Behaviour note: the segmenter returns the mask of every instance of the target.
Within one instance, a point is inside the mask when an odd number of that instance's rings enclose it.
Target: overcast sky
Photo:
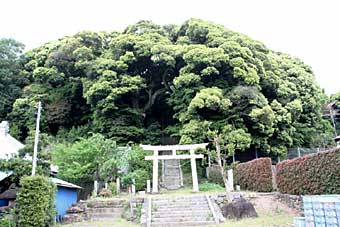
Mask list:
[[[60,38],[66,35],[72,35],[82,30],[103,31],[101,30],[111,31],[116,30],[121,31],[127,26],[142,20],[150,20],[159,24],[181,24],[189,18],[199,18],[222,24],[226,27],[235,31],[243,33],[266,44],[271,49],[287,53],[300,58],[313,68],[317,80],[322,88],[329,94],[340,91],[340,73],[338,69],[340,62],[340,0],[334,0],[204,0],[79,0],[0,0],[0,38],[13,38],[25,44],[27,50],[36,47],[46,42]]]

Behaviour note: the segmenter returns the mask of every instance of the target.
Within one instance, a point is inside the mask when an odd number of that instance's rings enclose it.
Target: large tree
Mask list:
[[[0,119],[5,119],[11,111],[13,102],[18,98],[21,93],[21,88],[28,82],[24,75],[20,75],[20,66],[19,57],[22,52],[24,48],[24,45],[12,39],[2,38],[0,40]]]
[[[30,80],[30,84],[24,88],[22,96],[15,101],[11,116],[17,130],[22,137],[26,137],[31,129],[28,123],[31,116],[25,109],[33,105],[38,99],[43,101],[45,107],[42,122],[42,130],[59,136],[63,132],[79,128],[101,133],[122,143],[130,141],[154,144],[161,143],[160,139],[170,137],[181,139],[182,143],[218,140],[225,155],[251,148],[276,155],[286,154],[287,148],[294,146],[318,146],[313,138],[330,130],[330,124],[322,118],[322,108],[327,98],[315,81],[311,68],[298,59],[268,49],[265,45],[246,36],[229,30],[220,25],[196,19],[190,19],[180,26],[172,25],[160,26],[148,21],[142,21],[130,26],[122,32],[104,33],[84,32],[49,43],[26,53],[23,57],[23,68],[20,73]]]

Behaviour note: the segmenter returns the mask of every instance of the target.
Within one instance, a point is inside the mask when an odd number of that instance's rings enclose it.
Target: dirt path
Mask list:
[[[251,203],[254,205],[255,209],[261,211],[271,213],[282,213],[291,214],[297,216],[299,216],[299,211],[295,209],[288,207],[289,206],[281,202],[274,197],[274,195],[269,194],[267,195],[258,195],[257,197],[251,198],[250,199]]]

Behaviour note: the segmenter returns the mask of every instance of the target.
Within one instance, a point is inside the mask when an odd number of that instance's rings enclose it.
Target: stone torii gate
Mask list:
[[[209,143],[203,143],[201,144],[196,144],[174,145],[160,145],[156,146],[150,145],[140,145],[141,148],[146,151],[152,151],[155,153],[151,156],[145,156],[145,160],[153,160],[153,172],[152,189],[152,193],[158,193],[158,160],[185,159],[190,159],[191,161],[192,180],[193,186],[193,192],[199,192],[198,183],[196,163],[196,159],[201,159],[204,157],[203,154],[199,154],[195,155],[194,150],[201,148],[205,148]],[[172,155],[159,155],[159,151],[172,151]],[[191,154],[185,154],[177,155],[175,151],[186,151],[189,150]]]

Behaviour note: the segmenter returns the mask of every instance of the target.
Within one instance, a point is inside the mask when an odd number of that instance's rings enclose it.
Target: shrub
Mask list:
[[[110,182],[108,187],[112,194],[112,195],[116,195],[117,194],[117,190],[116,183],[115,182],[111,182],[111,184]]]
[[[239,185],[243,189],[254,191],[263,192],[269,192],[273,190],[272,181],[272,163],[270,158],[258,158],[260,159],[255,159],[251,161],[237,165],[234,170],[234,181],[235,185]]]
[[[145,170],[141,169],[137,170],[133,171],[135,172],[131,172],[126,175],[122,177],[122,184],[126,185],[124,186],[130,185],[132,184],[132,180],[135,179],[135,185],[136,191],[144,190],[146,187],[147,180],[150,179],[149,172]]]
[[[340,194],[340,176],[339,172],[340,154],[340,149],[334,149],[329,151],[308,155],[290,160],[286,160],[277,164],[276,179],[278,188],[281,193],[300,195],[311,194]]]
[[[51,181],[47,177],[39,176],[27,176],[21,178],[20,183],[20,187],[17,198],[17,221],[18,227],[42,227],[51,226],[54,224],[56,212],[54,206],[54,201],[56,188]]]
[[[221,174],[220,167],[216,165],[212,165],[212,166],[207,168],[209,173],[208,176],[208,181],[215,184],[220,184],[218,185],[224,186],[224,183],[223,178]]]

